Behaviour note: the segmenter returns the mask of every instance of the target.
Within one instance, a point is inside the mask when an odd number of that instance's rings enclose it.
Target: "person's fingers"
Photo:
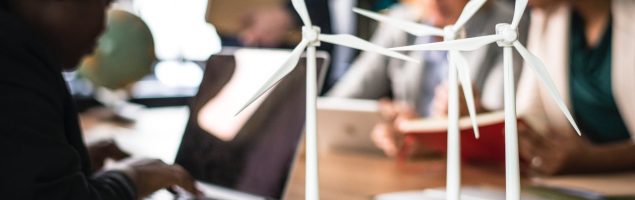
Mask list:
[[[395,156],[397,152],[397,148],[396,143],[388,125],[384,124],[379,124],[374,127],[371,137],[376,146],[382,150],[386,155],[391,157]]]
[[[548,159],[545,155],[539,152],[534,148],[531,153],[527,160],[528,166],[530,169],[532,175],[540,175],[547,174],[545,173],[550,170],[548,170],[548,165],[545,165],[545,160]]]
[[[434,99],[433,97],[431,115],[433,116],[440,117],[445,116],[447,115],[448,99],[448,91],[447,84],[443,83],[442,84],[436,87],[435,88]]]
[[[382,114],[390,114],[394,113],[394,108],[393,103],[391,100],[387,99],[380,99],[378,102],[379,109]]]
[[[444,98],[442,99],[447,99],[448,93],[448,86],[447,82],[444,82],[442,83],[436,87],[435,88],[435,96],[440,95],[438,96]]]
[[[533,169],[537,172],[542,175],[553,175],[558,173],[562,170],[565,165],[567,161],[567,154],[564,150],[560,148],[562,144],[552,143],[550,140],[549,142],[545,142],[543,146],[534,150],[534,156],[531,163]]]
[[[545,165],[545,160],[549,159],[548,150],[547,152],[548,147],[545,146],[544,139],[532,129],[524,124],[520,123],[517,127],[518,128],[519,150],[520,155],[523,160],[527,161],[528,166],[530,174],[535,174],[539,175],[548,173],[552,167],[549,165]]]
[[[175,176],[175,184],[177,185],[188,192],[192,194],[199,195],[201,194],[200,190],[197,189],[195,185],[195,181],[187,171],[179,165],[172,165],[171,168],[174,172]]]
[[[377,147],[381,149],[385,152],[387,152],[388,147],[391,143],[390,139],[392,138],[387,137],[387,129],[384,124],[379,124],[375,126],[375,127],[372,134],[372,138]]]
[[[543,146],[546,144],[544,143],[547,139],[544,136],[536,132],[534,129],[527,125],[523,123],[519,123],[517,126],[518,133],[518,137],[526,140],[532,144],[534,146]]]
[[[529,162],[535,156],[534,149],[534,143],[530,140],[526,138],[522,137],[519,137],[519,152],[521,159],[525,160]]]
[[[413,107],[408,104],[404,102],[403,102],[396,104],[397,117],[399,118],[408,119],[412,119],[417,118],[417,114],[418,115],[415,111]]]
[[[442,97],[435,96],[432,103],[431,116],[438,117],[442,117],[447,115],[447,106],[448,104],[447,99],[445,99]]]
[[[112,157],[111,158],[118,161],[119,160],[125,159],[130,157],[131,155],[125,152],[120,149],[116,149],[112,155]]]
[[[535,174],[544,175],[549,175],[554,173],[559,169],[560,161],[557,157],[556,153],[553,148],[555,144],[552,144],[549,139],[534,131],[531,127],[521,123],[518,125],[519,141],[520,149],[521,156],[527,160],[530,167]]]
[[[393,101],[386,99],[380,99],[379,104],[378,103],[379,107],[380,114],[382,118],[385,122],[392,122],[397,116],[397,112],[394,105]]]
[[[534,174],[539,175],[547,175],[547,176],[555,174],[559,171],[561,163],[557,160],[548,157],[542,156],[537,156],[539,155],[535,156],[534,156],[530,162],[530,165]]]
[[[119,148],[119,146],[114,141],[110,141],[110,143],[106,151],[108,152],[108,153],[107,157],[118,161],[126,158],[129,158],[131,155],[126,152],[125,152]]]
[[[371,139],[377,148],[383,149],[382,146],[382,139],[384,139],[380,136],[382,136],[381,131],[383,125],[381,124],[376,124],[373,128],[371,132]]]

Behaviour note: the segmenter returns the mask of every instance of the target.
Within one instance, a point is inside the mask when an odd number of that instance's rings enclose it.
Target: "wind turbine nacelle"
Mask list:
[[[317,47],[321,45],[319,38],[321,31],[320,27],[314,26],[304,26],[303,28],[302,26],[302,31],[303,39],[309,41],[309,45],[312,46]]]
[[[514,42],[518,41],[518,30],[514,28],[509,24],[503,23],[496,25],[496,34],[504,37],[503,38],[503,39],[498,41],[497,43],[499,47],[512,47]]]

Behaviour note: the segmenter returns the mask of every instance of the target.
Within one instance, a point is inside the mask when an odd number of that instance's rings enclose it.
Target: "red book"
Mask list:
[[[459,122],[461,138],[461,157],[463,161],[468,162],[503,163],[505,158],[504,117],[504,112],[492,112],[494,113],[478,114],[477,119],[478,126],[480,133],[480,138],[476,139],[474,135],[472,125],[469,117],[462,117]],[[398,129],[405,134],[405,143],[399,157],[403,158],[408,155],[411,148],[416,143],[427,150],[445,155],[447,152],[447,136],[448,118],[429,118],[402,122],[398,125]]]

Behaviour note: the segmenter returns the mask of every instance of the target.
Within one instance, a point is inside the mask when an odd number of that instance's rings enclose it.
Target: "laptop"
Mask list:
[[[305,121],[305,91],[306,59],[303,57],[295,69],[266,94],[238,115],[234,116],[239,107],[247,100],[284,61],[290,51],[247,49],[227,49],[219,54],[211,57],[206,67],[203,80],[190,108],[190,116],[174,163],[181,165],[198,181],[198,185],[209,199],[279,199],[283,196],[302,135]],[[317,52],[318,86],[323,82],[329,58],[325,52]]]

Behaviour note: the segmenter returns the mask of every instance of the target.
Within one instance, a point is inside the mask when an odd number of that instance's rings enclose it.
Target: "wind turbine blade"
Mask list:
[[[514,15],[511,25],[512,28],[517,29],[519,24],[526,9],[528,2],[528,0],[516,0]]]
[[[325,42],[339,45],[361,50],[378,53],[387,56],[415,63],[419,63],[419,61],[405,55],[389,50],[388,49],[369,42],[351,35],[343,34],[333,35],[323,34],[319,36],[319,40]]]
[[[354,12],[367,17],[383,23],[388,25],[393,26],[401,30],[416,36],[444,36],[444,31],[438,28],[404,20],[391,18],[386,16],[369,11],[362,9],[357,8],[353,8]]]
[[[499,35],[491,35],[487,36],[484,36],[465,39],[455,40],[433,43],[424,44],[416,45],[401,47],[392,48],[389,50],[400,51],[430,51],[434,50],[443,51],[455,50],[464,51],[472,51],[484,46],[498,41],[503,39],[503,36]]]
[[[463,90],[464,95],[465,97],[468,110],[472,124],[475,136],[477,139],[480,138],[480,134],[476,117],[477,116],[473,91],[472,81],[470,77],[470,73],[469,64],[463,55],[458,51],[450,51],[451,59],[454,59],[454,62],[458,70],[459,77]]]
[[[302,42],[292,51],[287,59],[280,68],[276,71],[248,101],[236,112],[235,116],[239,114],[246,108],[261,96],[274,86],[280,81],[296,67],[298,63],[304,49],[308,46],[308,42],[302,39]]]
[[[480,9],[486,2],[486,0],[470,0],[466,5],[457,21],[454,25],[455,30],[459,30],[470,20],[475,13],[477,13]]]
[[[521,55],[524,59],[532,68],[535,73],[536,73],[548,90],[552,98],[556,103],[578,134],[578,135],[582,135],[568,108],[564,102],[543,63],[540,59],[527,50],[520,42],[516,41],[513,44],[516,49]]]
[[[309,14],[304,0],[292,0],[292,4],[294,8],[299,15],[305,26],[312,26],[312,23],[310,19],[310,15]]]

